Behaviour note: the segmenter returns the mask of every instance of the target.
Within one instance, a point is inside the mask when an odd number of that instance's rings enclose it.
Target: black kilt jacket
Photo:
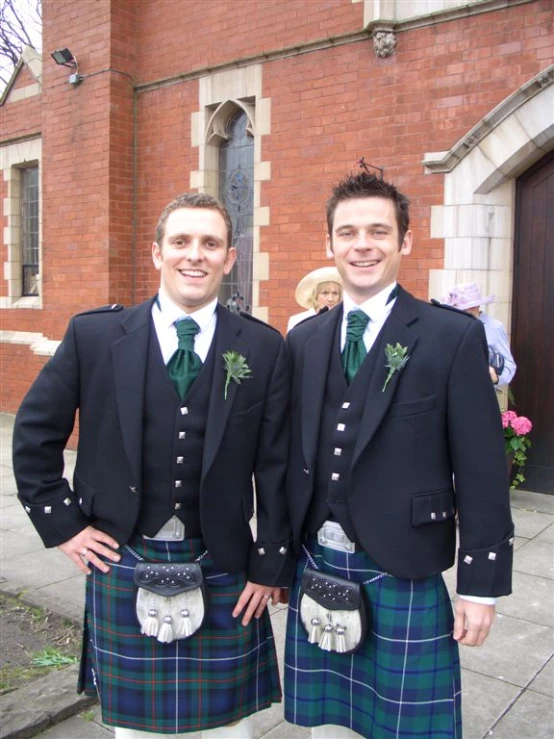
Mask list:
[[[151,318],[152,299],[127,310],[118,305],[80,314],[72,318],[60,347],[40,373],[21,404],[15,422],[13,456],[19,498],[47,548],[65,542],[89,524],[113,536],[122,545],[131,537],[139,514],[142,492],[142,422],[146,365],[150,330],[154,330]],[[215,561],[228,573],[246,571],[250,581],[273,586],[290,584],[294,562],[284,490],[288,444],[289,367],[283,337],[268,325],[250,317],[233,314],[218,305],[214,371],[203,450],[200,498],[200,520],[204,541]],[[236,351],[245,357],[252,375],[240,384],[231,381],[224,399],[225,374],[223,352]],[[79,442],[73,486],[64,477],[63,452],[79,412]],[[257,500],[257,540],[254,544],[249,523],[255,495]]]
[[[513,526],[510,513],[509,486],[499,405],[489,375],[486,339],[482,323],[465,313],[419,301],[400,287],[396,302],[373,348],[378,352],[374,371],[365,391],[364,409],[349,470],[347,505],[360,546],[390,574],[414,580],[444,571],[454,564],[456,544],[456,515],[459,521],[458,594],[497,596],[510,594],[513,551]],[[287,481],[287,496],[296,548],[305,536],[305,520],[313,493],[321,413],[330,355],[342,313],[342,305],[297,325],[287,336],[293,375],[291,403],[291,453]],[[398,344],[408,349],[409,359],[403,370],[394,374],[383,393],[382,389],[387,376],[385,344]]]

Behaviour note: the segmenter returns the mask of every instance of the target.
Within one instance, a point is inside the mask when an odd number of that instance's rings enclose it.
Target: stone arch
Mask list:
[[[226,131],[227,125],[230,119],[235,115],[238,110],[244,111],[248,119],[247,131],[253,138],[255,131],[255,113],[254,106],[248,102],[240,100],[227,100],[216,107],[209,119],[206,130],[205,139],[206,145],[214,145],[218,146],[228,138]]]

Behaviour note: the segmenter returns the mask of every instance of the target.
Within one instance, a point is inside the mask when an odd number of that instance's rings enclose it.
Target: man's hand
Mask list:
[[[91,526],[88,526],[70,539],[57,547],[72,560],[78,567],[83,572],[87,575],[91,573],[91,569],[87,566],[87,562],[93,565],[105,573],[109,572],[110,567],[97,556],[101,555],[115,562],[119,561],[121,557],[115,550],[120,546],[113,538],[101,531],[96,529]]]
[[[498,384],[499,380],[499,378],[494,368],[490,366],[489,367],[489,372],[491,379],[491,380],[494,385]]]
[[[265,586],[248,581],[236,604],[232,614],[235,619],[246,609],[241,622],[243,626],[247,626],[253,617],[260,618],[265,608],[271,601],[274,606],[280,602],[287,603],[286,595],[282,593],[282,589],[278,587]]]
[[[481,646],[484,642],[488,635],[495,615],[495,606],[474,602],[458,597],[455,603],[455,616],[453,638],[460,644],[470,646]]]

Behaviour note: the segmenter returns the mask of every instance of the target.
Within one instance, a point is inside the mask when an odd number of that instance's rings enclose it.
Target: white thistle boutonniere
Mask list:
[[[224,361],[224,367],[226,371],[226,376],[224,398],[226,401],[227,397],[228,387],[231,381],[233,381],[240,385],[243,379],[248,379],[251,374],[251,371],[246,361],[245,357],[234,351],[228,351],[222,354]]]
[[[384,392],[390,380],[395,372],[399,372],[403,369],[410,357],[407,353],[408,349],[397,343],[396,346],[389,344],[386,345],[385,352],[387,360],[386,365],[389,371],[382,389],[382,392]]]

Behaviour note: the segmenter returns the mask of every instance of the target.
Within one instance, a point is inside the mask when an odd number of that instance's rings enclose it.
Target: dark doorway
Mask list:
[[[512,351],[518,367],[512,386],[516,412],[529,418],[534,423],[531,435],[532,446],[529,451],[523,487],[530,491],[554,494],[554,152],[550,152],[516,181],[516,215],[514,261],[514,286],[512,320]]]

